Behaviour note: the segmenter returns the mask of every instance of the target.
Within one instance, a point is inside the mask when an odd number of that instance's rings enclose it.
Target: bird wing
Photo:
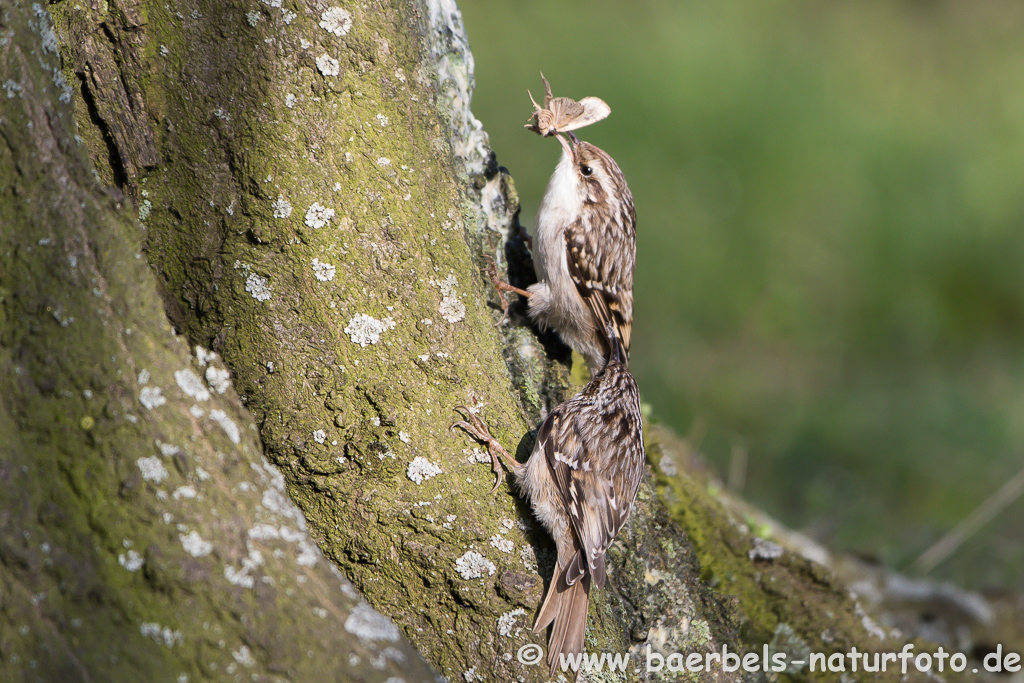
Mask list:
[[[631,334],[633,299],[633,279],[635,259],[635,240],[631,230],[635,220],[632,216],[632,204],[628,203],[625,212],[618,212],[614,215],[603,215],[598,211],[595,219],[587,220],[581,217],[568,226],[564,233],[568,270],[577,290],[594,317],[595,326],[599,331],[602,339],[609,323],[613,324],[617,335],[622,341],[624,359],[628,355]]]
[[[584,392],[560,406],[549,416],[538,435],[567,512],[574,537],[579,545],[567,568],[565,579],[569,586],[589,571],[599,589],[605,582],[605,553],[627,519],[638,488],[643,466],[642,420],[639,411],[639,396],[631,376],[622,367],[622,371],[628,378],[628,387],[605,382],[604,391]],[[600,377],[590,384],[601,382]]]

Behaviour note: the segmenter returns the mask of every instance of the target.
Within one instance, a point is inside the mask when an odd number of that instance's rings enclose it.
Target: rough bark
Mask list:
[[[62,474],[54,481],[43,476],[50,461],[36,454],[21,486],[66,485],[90,505],[67,514],[109,568],[90,584],[116,614],[174,626],[175,609],[216,611],[209,623],[231,622],[235,641],[180,627],[189,647],[162,648],[118,625],[92,635],[95,658],[155,650],[212,679],[222,675],[234,643],[259,643],[292,666],[281,678],[310,680],[298,667],[343,664],[366,646],[343,628],[352,603],[328,591],[324,561],[305,567],[309,549],[283,554],[272,586],[290,585],[307,573],[319,592],[270,601],[283,617],[250,619],[267,587],[217,584],[250,566],[252,531],[272,511],[260,497],[272,484],[237,479],[264,453],[280,470],[318,545],[375,608],[392,618],[418,650],[450,680],[541,680],[544,669],[521,665],[515,654],[526,643],[544,643],[528,629],[551,569],[551,544],[507,486],[491,496],[491,474],[472,443],[448,430],[458,404],[479,410],[505,445],[527,452],[541,414],[572,391],[565,348],[528,328],[520,313],[500,332],[478,266],[483,252],[503,257],[516,284],[528,284],[530,260],[516,237],[518,204],[511,178],[497,163],[469,107],[473,64],[457,8],[451,0],[346,3],[347,20],[318,1],[95,0],[52,4],[81,135],[100,179],[123,190],[138,206],[143,244],[171,321],[190,346],[171,340],[137,247],[134,225],[109,197],[95,236],[75,247],[97,260],[96,275],[64,272],[65,245],[49,270],[27,265],[4,285],[3,349],[40,357],[29,372],[38,395],[5,391],[7,427],[26,443],[39,443]],[[630,523],[609,555],[609,588],[593,596],[587,650],[633,653],[628,670],[603,680],[677,676],[644,673],[644,653],[751,649],[787,652],[899,649],[895,636],[878,627],[829,570],[797,553],[766,544],[695,475],[685,444],[654,424],[647,425],[651,470]],[[240,428],[241,444],[228,447],[206,404],[184,395],[173,372],[189,367],[188,348],[200,344],[221,354],[248,415],[228,393],[211,397]],[[183,448],[185,457],[159,455],[176,487],[191,485],[204,496],[189,499],[142,478],[134,453],[153,454],[155,439]],[[30,217],[46,192],[13,174],[7,188],[13,225],[47,226]],[[100,277],[123,284],[119,316],[147,316],[121,325],[95,314],[89,290]],[[126,540],[146,549],[142,574],[109,564]],[[194,530],[218,549],[207,558],[182,558],[179,537]],[[150,411],[137,407],[142,367],[169,402]],[[336,600],[335,624],[300,618],[314,599]],[[6,519],[7,535],[45,519],[34,507]],[[787,672],[793,679],[834,680],[803,668]],[[17,266],[28,248],[7,247],[4,257]],[[429,675],[420,663],[402,672],[407,681]],[[74,619],[74,609],[60,605],[48,619]],[[342,679],[375,673],[357,667],[334,674]],[[128,352],[131,366],[96,361]],[[48,256],[33,234],[17,242]],[[106,459],[85,467],[84,449]],[[733,680],[718,671],[690,678]],[[100,198],[94,182],[78,192]],[[218,654],[218,670],[199,667]],[[400,670],[386,654],[374,661]],[[75,298],[75,322],[63,327]],[[22,606],[3,612],[23,620]],[[26,365],[11,351],[10,368]],[[197,482],[199,466],[214,479]]]
[[[383,681],[400,674],[407,680],[435,680],[434,673],[391,623],[371,609],[309,539],[301,513],[287,499],[282,475],[264,459],[254,423],[230,385],[221,359],[202,353],[193,359],[188,343],[171,331],[151,273],[141,254],[141,233],[133,212],[118,191],[105,190],[91,173],[87,151],[78,140],[70,92],[61,75],[52,23],[40,5],[0,3],[0,336],[0,636],[0,681],[65,681],[316,680],[320,675],[339,680]]]

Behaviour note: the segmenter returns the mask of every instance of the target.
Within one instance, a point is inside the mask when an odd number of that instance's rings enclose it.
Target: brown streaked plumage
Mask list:
[[[545,79],[545,109],[535,103],[534,124],[526,126],[544,136],[555,135],[563,148],[562,156],[550,180],[538,212],[537,225],[531,246],[538,282],[525,291],[500,280],[495,263],[488,259],[487,275],[500,294],[503,311],[509,310],[504,292],[514,292],[529,298],[529,317],[543,329],[556,329],[563,341],[586,357],[593,377],[603,367],[610,351],[604,329],[609,322],[614,326],[623,360],[627,365],[631,334],[636,241],[636,216],[632,196],[619,166],[607,153],[590,143],[578,141],[574,133],[560,134],[604,118],[611,110],[598,98],[586,98],[578,103],[568,98],[551,98],[550,87]]]
[[[481,419],[467,412],[466,419],[455,424],[488,446],[497,476],[496,489],[501,479],[501,457],[506,459],[519,490],[528,499],[536,515],[555,540],[558,555],[556,570],[534,625],[535,632],[552,625],[548,643],[548,662],[553,676],[563,656],[582,652],[591,586],[602,588],[606,581],[605,554],[630,513],[641,480],[645,458],[639,391],[621,356],[622,344],[615,338],[607,346],[613,351],[604,367],[581,392],[552,411],[540,427],[533,452],[526,463],[517,463],[491,435]]]
[[[534,265],[538,281],[525,291],[501,281],[492,260],[488,265],[488,275],[501,296],[503,309],[508,310],[503,292],[513,292],[529,297],[528,314],[542,329],[555,329],[565,343],[585,356],[593,376],[600,370],[609,354],[608,338],[602,331],[609,322],[614,325],[624,361],[628,364],[633,308],[633,287],[636,245],[636,218],[632,195],[616,162],[601,149],[570,134],[571,142],[557,136],[563,147],[563,155],[550,180],[538,212],[537,227],[533,240]]]

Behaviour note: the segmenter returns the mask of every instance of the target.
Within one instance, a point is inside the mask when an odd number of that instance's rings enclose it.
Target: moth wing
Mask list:
[[[604,101],[599,98],[593,97],[587,97],[578,102],[573,102],[577,108],[573,110],[578,112],[574,117],[563,121],[559,119],[560,124],[558,128],[559,132],[574,130],[597,122],[609,116],[611,109]]]

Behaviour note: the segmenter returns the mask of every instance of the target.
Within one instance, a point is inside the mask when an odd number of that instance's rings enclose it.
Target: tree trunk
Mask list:
[[[191,347],[171,330],[141,249],[139,225],[119,190],[105,190],[92,174],[86,149],[79,143],[70,90],[61,74],[52,24],[44,9],[0,3],[0,264],[0,581],[0,681],[181,681],[214,679],[263,681],[332,679],[382,682],[400,674],[406,680],[434,680],[434,673],[392,623],[370,608],[310,540],[301,512],[287,499],[282,475],[263,458],[255,425],[235,394],[221,359]]]
[[[448,429],[460,404],[480,412],[503,444],[527,453],[541,415],[572,392],[565,347],[530,330],[520,314],[501,331],[478,266],[484,252],[502,257],[517,284],[526,284],[532,269],[517,235],[518,197],[469,108],[473,59],[453,0],[396,0],[338,7],[315,1],[94,0],[51,5],[65,63],[58,71],[45,11],[4,4],[4,75],[22,88],[2,99],[4,260],[0,338],[6,368],[1,419],[11,454],[4,459],[5,512],[0,550],[5,591],[0,658],[32,678],[25,661],[77,671],[80,680],[167,679],[178,674],[226,678],[247,668],[289,680],[426,678],[432,674],[387,621],[355,602],[335,567],[449,680],[544,680],[546,669],[520,662],[520,647],[545,640],[528,629],[550,575],[554,548],[506,486],[491,495],[492,475],[475,444]],[[646,652],[772,651],[899,650],[826,568],[756,537],[693,476],[685,445],[655,424],[647,425],[651,469],[630,522],[609,554],[609,584],[593,595],[587,650],[632,653],[621,679],[675,677],[645,671]],[[222,360],[188,356],[196,344],[217,352],[232,375],[233,387],[220,394]],[[264,455],[278,467],[299,513],[277,493],[278,472],[262,461]],[[77,138],[84,142],[107,195],[91,177]],[[833,680],[794,664],[788,671],[795,678]],[[736,679],[717,669],[691,676],[701,680]],[[304,523],[332,566],[305,540]],[[137,206],[140,225],[128,216],[127,197]]]

